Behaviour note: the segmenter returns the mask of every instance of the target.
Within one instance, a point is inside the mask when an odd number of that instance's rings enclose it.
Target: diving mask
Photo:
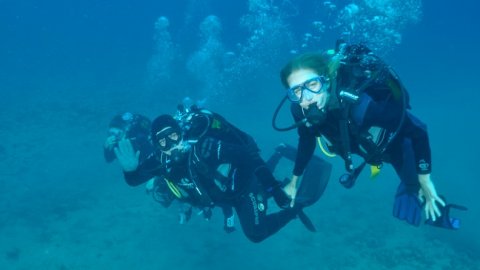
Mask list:
[[[328,77],[323,76],[317,76],[310,79],[298,85],[292,87],[287,90],[287,96],[290,101],[296,103],[300,103],[304,98],[310,100],[313,98],[314,94],[318,94],[328,89],[330,85]]]
[[[158,145],[161,151],[169,151],[176,147],[181,141],[181,134],[175,129],[171,127],[167,127],[163,129],[156,133],[156,137]]]

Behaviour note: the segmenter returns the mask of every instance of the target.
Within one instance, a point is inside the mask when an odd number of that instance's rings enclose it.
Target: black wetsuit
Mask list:
[[[373,126],[385,129],[389,132],[394,132],[399,127],[404,109],[402,102],[389,96],[376,95],[375,93],[391,93],[387,80],[397,79],[390,72],[383,81],[370,84],[360,96],[360,100],[350,107],[348,119],[350,123],[349,127],[350,147],[351,152],[365,157],[364,152],[360,151],[362,144],[362,132]],[[381,161],[391,163],[402,181],[414,192],[419,190],[418,174],[427,174],[431,172],[431,154],[426,125],[414,116],[407,110],[401,127],[398,134],[388,146]],[[302,125],[298,128],[299,139],[298,152],[294,169],[294,175],[301,176],[316,147],[316,137],[322,135],[326,137],[333,146],[335,153],[342,155],[342,139],[339,122],[342,116],[342,108],[328,108],[326,121],[322,124],[310,126]],[[292,104],[291,112],[296,122],[305,118],[302,108],[297,104]],[[345,87],[346,81],[339,79],[337,89]],[[346,71],[339,70],[338,78],[344,78],[348,77],[341,73]],[[407,95],[404,89],[403,94]],[[407,97],[405,102],[409,102]]]
[[[220,205],[224,210],[231,206],[235,209],[245,235],[253,242],[260,242],[278,231],[291,220],[296,217],[296,211],[292,209],[282,210],[276,213],[267,215],[267,201],[264,195],[265,191],[277,187],[278,183],[259,155],[257,146],[251,137],[229,123],[219,115],[207,111],[203,111],[194,114],[184,129],[187,131],[183,139],[192,141],[191,148],[182,162],[175,162],[167,155],[161,152],[152,155],[134,171],[125,173],[126,181],[131,185],[141,184],[153,176],[164,176],[166,180],[174,184],[181,194],[182,198],[198,208],[209,208]]]

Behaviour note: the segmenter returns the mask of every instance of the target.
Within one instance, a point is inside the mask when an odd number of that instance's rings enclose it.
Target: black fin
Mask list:
[[[295,204],[299,204],[303,207],[309,206],[313,204],[318,201],[323,194],[329,181],[332,169],[332,165],[319,157],[313,156],[308,165],[305,171],[298,189],[295,200]]]
[[[314,155],[311,159],[305,170],[304,174],[299,185],[295,200],[295,204],[302,208],[312,205],[319,200],[325,190],[331,175],[332,165],[326,161],[319,157]],[[267,165],[273,172],[281,158],[285,158],[295,163],[297,148],[287,144],[281,144],[275,148],[275,152],[267,162]],[[281,185],[284,186],[290,182],[290,179],[286,178]]]
[[[316,232],[316,229],[313,223],[309,217],[302,211],[304,210],[300,210],[299,209],[298,216],[300,220],[307,229],[308,230],[312,232]]]
[[[467,207],[461,205],[453,204],[447,204],[444,206],[440,206],[440,210],[442,214],[439,218],[434,221],[430,218],[425,221],[425,225],[426,224],[437,227],[454,230],[458,230],[460,227],[460,219],[456,218],[450,217],[450,209],[455,209],[463,211],[468,211]],[[442,196],[440,196],[445,203],[446,203],[446,199]]]

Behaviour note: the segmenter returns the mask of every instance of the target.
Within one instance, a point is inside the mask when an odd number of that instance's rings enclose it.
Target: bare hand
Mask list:
[[[425,175],[419,175],[419,180],[421,188],[419,192],[419,197],[421,201],[425,201],[425,208],[424,206],[425,211],[426,219],[430,218],[433,222],[442,215],[442,214],[437,204],[444,206],[446,205],[444,201],[438,196],[434,185],[430,178],[430,173]]]
[[[134,171],[137,169],[139,162],[139,156],[140,152],[139,151],[135,152],[130,140],[126,139],[123,139],[118,142],[118,145],[114,150],[116,157],[123,169],[123,170],[127,172]]]
[[[292,207],[295,205],[295,201],[297,190],[296,184],[298,179],[298,176],[293,176],[291,180],[283,189],[285,192],[291,199],[290,207]]]

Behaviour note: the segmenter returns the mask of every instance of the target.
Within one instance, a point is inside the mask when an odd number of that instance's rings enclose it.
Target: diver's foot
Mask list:
[[[273,189],[271,193],[276,203],[280,208],[284,209],[289,208],[291,202],[291,198],[287,195],[281,186],[279,185]]]

